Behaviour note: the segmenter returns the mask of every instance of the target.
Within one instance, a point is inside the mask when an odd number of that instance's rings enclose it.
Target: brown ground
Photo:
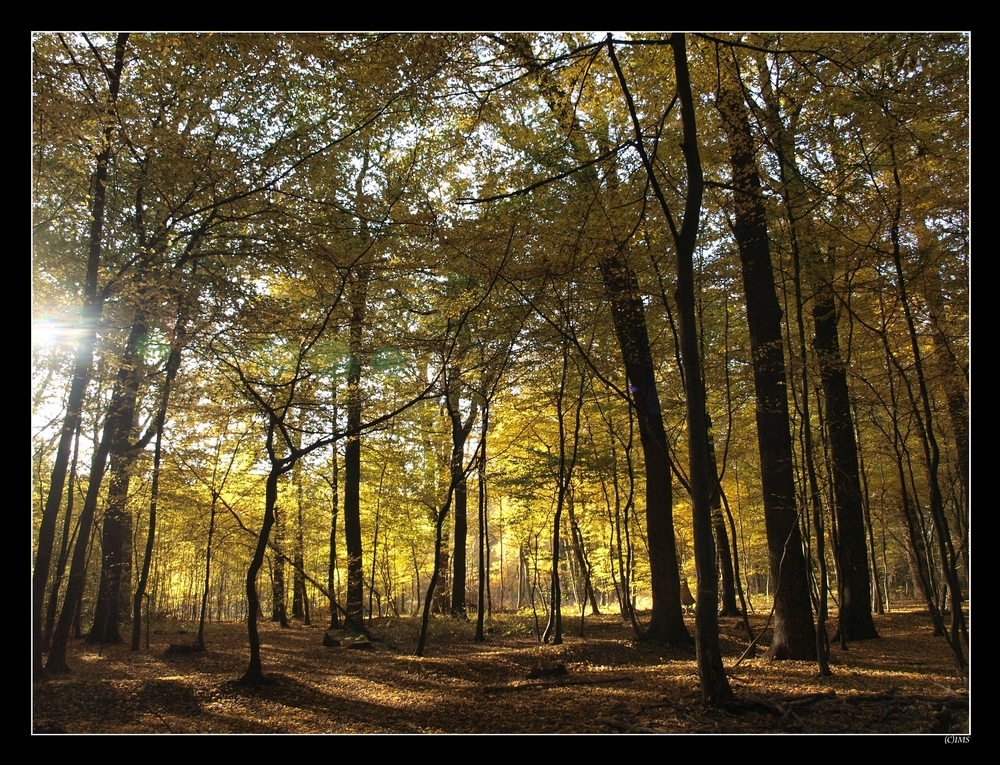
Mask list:
[[[579,618],[567,615],[565,644],[538,646],[531,617],[496,617],[486,643],[473,643],[474,625],[441,618],[433,622],[425,659],[414,657],[418,624],[415,619],[376,622],[371,648],[324,647],[322,626],[281,629],[267,621],[261,624],[264,670],[275,683],[254,689],[236,685],[248,661],[244,624],[210,625],[206,632],[207,652],[194,654],[170,652],[168,646],[192,643],[192,626],[166,622],[150,636],[151,649],[132,654],[125,645],[101,648],[74,641],[68,654],[73,673],[33,685],[34,731],[76,733],[785,733],[964,733],[969,731],[968,683],[957,675],[945,640],[933,637],[926,613],[902,611],[875,618],[882,639],[831,650],[833,677],[818,679],[815,663],[748,659],[733,668],[745,645],[735,619],[722,619],[724,663],[738,702],[727,711],[706,709],[701,703],[694,656],[638,641],[618,616],[587,617],[585,639],[578,638]],[[527,679],[534,669],[555,670],[562,664],[566,673]],[[764,623],[762,616],[754,618],[756,630]]]

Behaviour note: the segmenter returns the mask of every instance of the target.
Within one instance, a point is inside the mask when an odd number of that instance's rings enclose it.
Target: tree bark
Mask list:
[[[284,509],[279,509],[276,504],[272,510],[274,518],[274,534],[276,550],[272,550],[272,608],[271,621],[279,623],[282,628],[287,628],[289,624],[287,619],[286,598],[285,567],[285,556],[277,550],[284,549],[284,538],[285,522],[283,517]]]
[[[806,563],[803,551],[795,499],[792,451],[781,326],[782,312],[776,296],[764,207],[746,108],[728,73],[723,78],[717,104],[728,137],[733,175],[735,214],[734,233],[740,253],[750,335],[756,399],[756,417],[761,464],[762,490],[771,574],[775,582],[775,618],[772,642],[768,654],[771,659],[814,659],[816,655],[815,630],[810,602]]]
[[[487,437],[489,426],[489,399],[484,399],[482,406],[482,419],[479,452],[477,463],[478,479],[478,538],[479,542],[478,559],[478,596],[475,641],[485,642],[484,625],[488,582],[489,578],[489,538],[487,524],[488,503],[486,479],[487,453]]]
[[[813,317],[815,325],[815,347],[820,367],[826,408],[826,417],[833,472],[833,484],[838,530],[838,585],[840,596],[838,624],[838,635],[847,641],[879,638],[872,618],[868,556],[856,442],[845,367],[841,359],[837,326],[838,316],[832,286],[828,283],[822,283],[813,303]]]

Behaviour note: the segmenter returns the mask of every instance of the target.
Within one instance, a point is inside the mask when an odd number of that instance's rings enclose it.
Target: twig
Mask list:
[[[658,733],[659,731],[649,728],[637,726],[612,718],[598,717],[595,721],[627,732],[652,734],[653,733]]]
[[[522,683],[514,685],[498,685],[484,686],[482,690],[486,692],[497,692],[516,691],[528,689],[534,689],[580,685],[594,685],[621,682],[631,682],[635,679],[631,676],[619,676],[614,677],[595,679],[576,679],[541,682]]]

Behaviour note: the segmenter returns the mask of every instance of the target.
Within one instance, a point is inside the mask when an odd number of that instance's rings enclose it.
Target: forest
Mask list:
[[[969,35],[960,33],[600,34],[595,33],[221,34],[34,33],[32,37],[32,642],[36,732],[75,732],[53,689],[85,706],[98,697],[69,683],[101,666],[127,677],[167,650],[187,663],[140,681],[159,693],[229,651],[216,687],[243,698],[323,696],[291,687],[291,655],[350,664],[361,675],[391,658],[418,674],[449,651],[486,650],[466,665],[514,661],[500,644],[514,634],[523,639],[531,677],[560,687],[601,663],[582,648],[604,629],[646,668],[682,661],[692,682],[689,715],[708,733],[736,714],[779,715],[785,730],[816,731],[803,712],[839,693],[841,707],[885,702],[873,719],[904,718],[899,685],[845,701],[847,662],[884,660],[902,621],[927,638],[905,662],[939,657],[943,673],[904,703],[925,705],[935,733],[968,733],[969,601]],[[605,714],[605,731],[668,732],[664,724]],[[800,699],[782,671],[800,672],[821,690]],[[192,729],[159,711],[159,732]],[[461,732],[517,730],[470,720]],[[750,691],[745,667],[760,667]]]

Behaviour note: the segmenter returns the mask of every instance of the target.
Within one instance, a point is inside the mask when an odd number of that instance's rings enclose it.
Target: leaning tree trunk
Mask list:
[[[709,706],[724,706],[733,698],[723,666],[718,631],[718,582],[712,524],[711,495],[717,476],[710,463],[705,391],[698,348],[698,331],[695,320],[695,304],[693,258],[699,226],[703,188],[703,178],[686,53],[685,36],[674,33],[670,39],[674,57],[677,97],[680,104],[683,132],[682,146],[687,174],[687,188],[683,220],[680,231],[671,226],[677,257],[677,288],[675,298],[678,305],[682,361],[684,373],[694,542],[697,578],[696,623],[695,645],[703,700]],[[669,218],[669,211],[652,163],[645,150],[642,132],[623,72],[614,53],[614,45],[609,33],[607,41],[608,49],[632,118],[636,141],[649,181],[664,212]]]
[[[111,155],[111,143],[117,118],[115,112],[129,33],[120,33],[116,38],[114,66],[104,68],[108,78],[109,94],[101,147],[96,159],[90,216],[91,224],[83,306],[80,327],[81,337],[75,350],[72,382],[49,486],[49,491],[38,532],[32,596],[33,624],[33,666],[36,677],[40,678],[43,670],[42,610],[51,561],[58,514],[64,488],[72,441],[80,424],[84,396],[90,380],[96,336],[103,308],[103,295],[98,290],[104,229],[108,165]],[[54,662],[54,666],[66,666],[64,657]],[[84,547],[89,539],[89,526]]]
[[[181,309],[176,323],[170,353],[167,361],[160,404],[157,412],[155,426],[155,440],[150,502],[149,528],[142,565],[136,590],[133,600],[133,619],[131,641],[131,651],[139,650],[141,626],[141,607],[147,584],[154,546],[161,457],[162,435],[168,407],[171,388],[180,365],[182,347],[184,342],[186,317]],[[201,623],[199,629],[199,645],[203,646],[204,601],[203,601]],[[211,544],[211,531],[210,529],[209,549]],[[213,522],[214,518],[214,497],[213,499]],[[206,593],[208,584],[206,580]]]
[[[114,386],[102,437],[96,449],[92,460],[88,488],[80,518],[79,530],[73,554],[63,605],[53,636],[51,649],[45,665],[45,673],[69,671],[66,655],[70,633],[84,589],[87,552],[111,444],[117,438],[127,438],[132,422],[133,408],[128,406],[126,389],[128,382],[129,370],[121,368]]]
[[[658,393],[643,304],[636,274],[616,245],[609,241],[609,251],[602,254],[599,264],[605,294],[611,307],[614,330],[628,378],[634,389],[632,401],[638,420],[646,474],[646,513],[652,601],[652,615],[644,636],[688,649],[694,643],[684,622],[680,599],[680,578],[677,560],[672,511],[671,461]],[[575,120],[570,98],[542,62],[535,58],[530,42],[523,35],[501,37],[501,42],[517,56],[527,70],[539,78],[539,91],[569,137],[573,157],[581,166],[592,162],[594,154],[582,138],[583,132]],[[578,183],[581,190],[596,193],[598,182],[596,172],[591,165],[580,174]]]
[[[266,482],[265,505],[265,512],[254,555],[248,570],[246,582],[246,592],[248,608],[248,637],[250,656],[247,669],[238,682],[243,685],[258,686],[266,681],[262,668],[258,622],[260,603],[257,587],[257,576],[263,564],[270,534],[275,518],[274,510],[277,499],[278,479],[290,466],[273,463]]]
[[[621,256],[616,252],[601,259],[600,266],[605,292],[610,302],[614,329],[621,352],[625,369],[633,391],[633,404],[638,422],[646,476],[646,514],[652,596],[652,617],[646,631],[646,636],[689,649],[693,641],[684,623],[680,599],[680,581],[673,528],[671,471],[672,467],[657,389],[642,300],[635,272],[627,266]]]
[[[66,571],[73,534],[71,530],[74,504],[74,492],[77,484],[76,477],[76,468],[79,455],[80,427],[78,427],[74,441],[73,458],[70,465],[66,496],[66,506],[63,524],[63,530],[55,574],[49,596],[49,601],[47,605],[43,643],[43,650],[48,651],[51,645],[52,634],[58,609],[58,597]]]

